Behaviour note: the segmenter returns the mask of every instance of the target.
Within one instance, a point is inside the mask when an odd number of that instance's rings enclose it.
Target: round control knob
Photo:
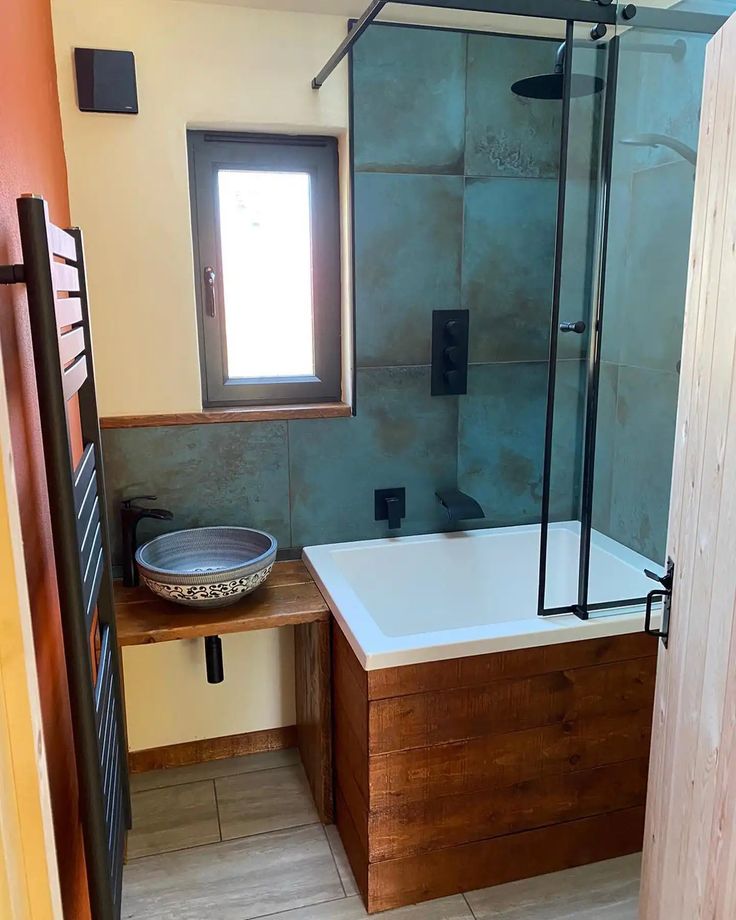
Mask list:
[[[559,327],[561,332],[572,332],[577,334],[581,334],[585,332],[587,327],[585,322],[581,320],[574,322],[562,322]]]

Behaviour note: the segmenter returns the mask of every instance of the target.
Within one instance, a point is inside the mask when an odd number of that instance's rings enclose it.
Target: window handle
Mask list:
[[[216,293],[216,271],[210,266],[206,266],[204,269],[205,293],[207,314],[212,317],[215,317],[217,312]]]

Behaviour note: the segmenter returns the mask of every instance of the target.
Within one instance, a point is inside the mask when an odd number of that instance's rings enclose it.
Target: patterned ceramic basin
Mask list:
[[[271,534],[247,528],[225,526],[197,528],[164,534],[141,546],[136,553],[136,560],[141,577],[146,586],[159,596],[180,604],[201,608],[227,606],[260,586],[269,576],[276,556],[277,542]]]

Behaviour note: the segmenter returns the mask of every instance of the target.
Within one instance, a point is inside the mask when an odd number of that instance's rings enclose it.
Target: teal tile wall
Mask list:
[[[357,173],[355,180],[356,345],[358,367],[424,365],[430,362],[431,323],[428,319],[434,309],[458,309],[461,305],[460,287],[463,231],[463,178],[459,176],[371,173]]]
[[[466,175],[478,177],[558,178],[559,168],[561,120],[562,110],[561,104],[522,98],[510,92],[511,84],[522,78],[552,71],[559,42],[508,36],[475,34],[468,37],[466,150]]]
[[[354,152],[356,169],[363,171],[463,175],[465,150],[465,99],[467,40],[463,33],[440,30],[410,30],[377,26],[370,28],[357,45],[354,54],[355,93],[354,128],[358,142]]]
[[[594,526],[660,564],[665,558],[673,455],[695,171],[693,166],[666,148],[631,147],[616,142],[614,150],[609,252],[604,319],[602,382],[597,433]],[[640,50],[652,37],[633,29],[620,40],[623,66],[617,94],[616,141],[644,133],[666,134],[696,148],[697,142],[706,37],[695,34],[664,33],[656,37],[658,44],[685,48],[685,55],[674,57]]]
[[[549,325],[552,286],[561,103],[520,99],[510,92],[513,80],[551,69],[557,45],[555,41],[373,25],[356,49],[354,64],[355,230],[357,385],[356,418],[108,431],[103,435],[112,513],[125,495],[152,492],[177,515],[172,524],[143,523],[142,537],[169,528],[215,523],[244,524],[272,531],[284,547],[383,536],[387,527],[373,520],[373,489],[405,486],[408,510],[402,534],[453,529],[435,498],[435,490],[459,485],[482,502],[490,524],[513,524],[540,520]],[[582,387],[579,343],[570,343],[560,366],[555,446],[553,516],[574,517],[578,496]],[[463,307],[471,310],[471,367],[468,396],[431,398],[429,372],[432,310]],[[570,263],[569,309],[579,310],[580,284],[576,264]],[[590,203],[579,193],[574,206],[583,214]]]
[[[549,352],[550,310],[553,294],[555,238],[558,186],[556,181],[531,178],[470,178],[466,180],[462,300],[471,315],[470,361],[475,363],[536,360],[546,362]]]
[[[354,60],[354,116],[357,414],[355,418],[106,431],[103,438],[112,521],[121,497],[152,492],[177,515],[172,523],[142,522],[142,539],[166,529],[230,522],[274,532],[283,548],[384,536],[387,526],[373,520],[373,491],[403,485],[408,498],[403,534],[453,529],[434,497],[435,490],[457,485],[480,501],[488,518],[479,526],[530,523],[540,519],[560,138],[560,103],[519,99],[509,89],[515,79],[551,70],[557,45],[555,41],[374,25],[358,45]],[[594,527],[655,560],[664,560],[694,169],[667,150],[615,146],[594,493]],[[682,61],[640,50],[653,36],[632,29],[623,36],[616,138],[657,131],[696,145],[705,40],[701,35],[658,35],[660,43],[682,39],[688,48]],[[600,96],[572,102],[561,305],[561,319],[588,319],[592,286],[590,251],[595,225],[595,158],[590,143],[600,121]],[[587,337],[560,338],[553,441],[551,518],[579,517]],[[467,397],[433,398],[428,394],[432,310],[463,307],[471,310],[471,363]],[[606,57],[592,46],[575,46],[575,70],[603,74]],[[118,526],[113,527],[115,557],[119,559]]]

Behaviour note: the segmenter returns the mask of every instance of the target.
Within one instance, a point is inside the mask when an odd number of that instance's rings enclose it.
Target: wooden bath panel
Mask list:
[[[369,913],[634,852],[641,848],[654,689],[656,641],[640,635],[626,635],[366,672],[333,621],[334,732],[337,824]]]

